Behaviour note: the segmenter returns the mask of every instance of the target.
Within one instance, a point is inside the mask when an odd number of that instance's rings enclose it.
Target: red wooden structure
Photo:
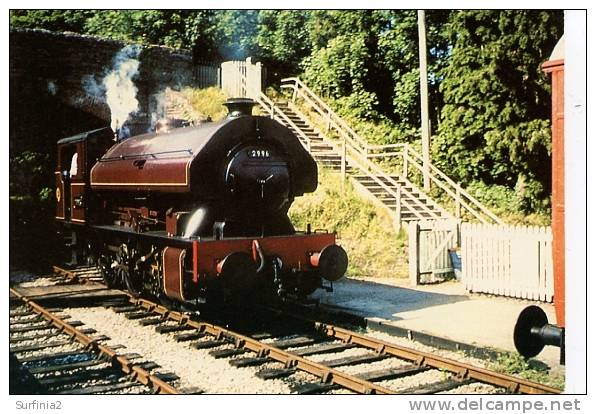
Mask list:
[[[551,74],[552,88],[552,113],[551,117],[552,123],[552,217],[553,251],[554,297],[557,325],[564,327],[565,323],[565,217],[564,164],[565,157],[564,152],[564,59],[554,59],[544,63],[542,67],[545,72]]]
[[[542,68],[544,72],[551,75],[552,89],[552,109],[551,113],[552,135],[552,226],[553,240],[552,244],[554,287],[554,301],[556,317],[556,324],[549,324],[546,314],[543,310],[536,306],[530,306],[524,309],[519,316],[514,331],[514,343],[519,353],[526,357],[532,357],[538,354],[546,344],[561,347],[560,362],[564,365],[565,357],[565,210],[564,165],[565,161],[564,142],[564,40],[560,39],[548,61],[543,64]]]

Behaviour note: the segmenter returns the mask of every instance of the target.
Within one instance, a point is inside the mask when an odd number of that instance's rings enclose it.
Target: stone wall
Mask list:
[[[50,265],[57,263],[62,243],[58,236],[53,217],[55,209],[54,182],[56,143],[59,139],[85,131],[110,125],[110,112],[103,96],[94,97],[85,92],[82,83],[84,79],[94,79],[99,83],[112,66],[113,57],[127,44],[121,42],[69,33],[63,34],[40,30],[11,29],[9,39],[9,192],[10,196],[9,223],[10,266],[48,272]],[[192,59],[190,53],[161,47],[144,47],[140,53],[139,73],[134,82],[138,89],[137,97],[141,111],[135,118],[139,130],[133,132],[146,132],[148,114],[156,108],[154,95],[167,87],[176,88],[192,82]]]
[[[122,42],[71,33],[55,33],[43,30],[10,29],[10,93],[11,111],[30,106],[32,102],[42,100],[54,101],[58,105],[65,105],[76,111],[80,111],[109,124],[110,118],[109,109],[102,97],[95,97],[86,92],[83,86],[84,79],[93,79],[100,83],[102,78],[111,70],[113,57],[127,44]],[[155,111],[157,102],[154,96],[167,86],[178,88],[192,83],[193,77],[192,55],[187,51],[155,46],[141,48],[139,73],[134,82],[138,89],[137,97],[139,101],[140,109],[137,119],[147,118],[150,113]],[[25,117],[33,120],[37,114],[29,113]],[[24,118],[18,114],[12,114],[11,118]]]

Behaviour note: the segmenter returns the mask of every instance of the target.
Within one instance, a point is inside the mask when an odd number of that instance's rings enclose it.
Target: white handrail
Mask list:
[[[406,195],[411,202],[415,204],[432,217],[436,215],[428,206],[415,196],[392,177],[380,168],[377,164],[373,163],[357,150],[349,146],[345,146],[352,151],[347,157],[352,165],[358,168],[363,174],[372,179],[390,195],[396,198],[396,200],[400,199],[402,193]],[[327,144],[333,147],[336,152],[340,151],[333,141],[326,140],[324,134],[320,133],[317,128],[313,126],[313,128],[323,139]],[[425,219],[418,210],[413,209],[408,203],[404,203],[404,207],[418,218]],[[303,119],[307,118],[295,105],[291,104],[293,111]],[[416,191],[422,193],[415,185],[406,180],[407,184],[411,186]],[[437,205],[434,206],[448,216],[450,215],[441,207]],[[384,179],[392,186],[388,186],[383,180]],[[376,174],[370,174],[369,171],[372,171]],[[397,205],[396,210],[402,206]]]
[[[310,102],[312,107],[323,117],[327,117],[329,123],[335,123],[335,129],[341,134],[346,134],[356,142],[358,148],[361,152],[366,153],[371,149],[392,148],[393,145],[399,145],[401,144],[378,145],[370,145],[367,141],[362,138],[340,117],[316,94],[309,88],[298,78],[285,78],[281,80],[281,88],[291,88],[295,90],[296,94],[302,95],[302,98]],[[284,84],[284,82],[292,82],[292,84]]]
[[[492,219],[497,224],[504,224],[502,220],[499,218],[475,198],[431,163],[429,163],[430,170],[435,174],[430,174],[430,179],[445,191],[457,202],[457,201],[461,202],[463,207],[481,221],[486,224],[490,224],[485,220],[480,218],[477,212],[470,206],[461,199],[465,198],[484,214]],[[407,145],[404,149],[410,164],[412,164],[421,172],[423,173],[422,156]],[[439,180],[436,176],[438,176],[444,180],[449,185],[446,185]],[[420,163],[416,162],[410,155],[413,155]]]
[[[392,184],[399,185],[375,164],[370,162],[368,158],[379,158],[399,155],[403,155],[403,159],[424,174],[423,166],[416,161],[422,162],[422,156],[405,144],[371,145],[346,124],[325,102],[298,78],[283,78],[281,87],[293,89],[293,99],[299,97],[310,104],[314,110],[327,120],[328,129],[332,128],[350,145],[350,149],[366,160],[366,168],[382,172],[381,176],[389,178]],[[433,182],[450,196],[457,204],[462,206],[471,214],[483,223],[489,222],[481,215],[483,214],[498,224],[503,224],[502,220],[435,166],[429,163],[430,177]],[[374,153],[380,151],[394,150],[401,147],[403,154],[393,151]],[[405,168],[406,172],[410,170]]]

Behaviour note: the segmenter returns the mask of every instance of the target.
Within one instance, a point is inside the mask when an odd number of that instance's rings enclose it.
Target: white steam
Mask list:
[[[150,126],[147,132],[151,132],[155,130],[156,125],[159,120],[166,117],[167,99],[167,95],[170,89],[167,86],[166,89],[152,95],[152,104],[153,110],[151,113],[151,117]]]
[[[139,104],[136,98],[137,88],[134,84],[132,79],[138,74],[139,64],[138,56],[140,52],[139,46],[130,45],[123,48],[115,57],[113,61],[113,70],[106,75],[102,82],[105,92],[106,100],[111,112],[111,126],[114,131],[122,127],[130,114],[134,113],[138,110]]]
[[[101,82],[98,82],[95,77],[96,76],[90,75],[84,75],[81,82],[86,94],[93,98],[104,98],[105,94],[105,90]]]
[[[55,82],[56,81],[48,81],[47,84],[47,89],[50,94],[55,96],[57,94],[57,90],[58,88]]]

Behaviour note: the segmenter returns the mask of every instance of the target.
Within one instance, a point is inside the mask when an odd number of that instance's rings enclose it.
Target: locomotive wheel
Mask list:
[[[104,282],[108,288],[115,288],[119,287],[118,276],[115,270],[111,266],[113,262],[112,257],[101,254],[98,260],[98,265],[101,272],[102,278]]]
[[[143,281],[141,276],[137,273],[129,270],[121,270],[122,274],[122,278],[124,279],[127,289],[132,296],[136,298],[140,296],[143,292]]]
[[[127,244],[122,244],[119,254],[119,261],[118,272],[126,287],[130,294],[135,298],[141,296],[144,290],[142,272],[137,272],[132,265],[132,257],[134,257],[134,250],[129,251]]]

